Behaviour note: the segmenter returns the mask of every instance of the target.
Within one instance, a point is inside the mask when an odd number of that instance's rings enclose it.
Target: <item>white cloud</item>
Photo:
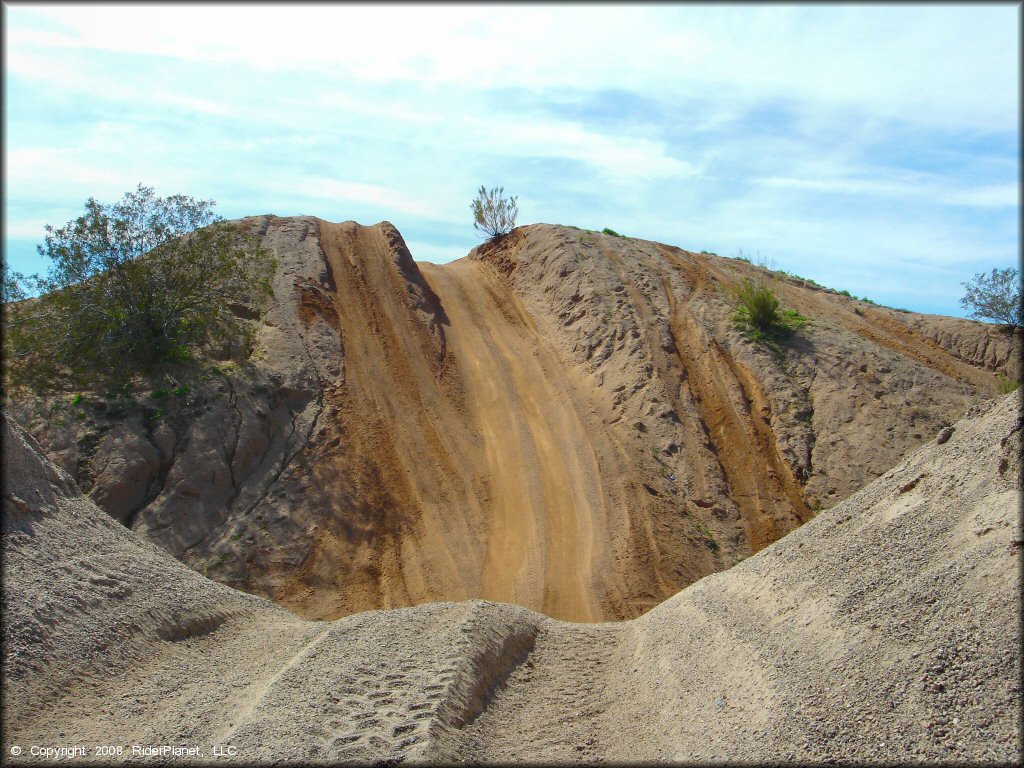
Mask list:
[[[1019,206],[1020,202],[1020,185],[1013,183],[1007,183],[968,188],[945,189],[937,194],[939,198],[944,204],[987,208],[1007,208]]]
[[[695,96],[746,102],[782,98],[818,105],[848,106],[908,122],[983,130],[1014,130],[1018,123],[1018,10],[1012,6],[807,7],[597,6],[471,6],[247,5],[109,6],[104,5],[8,7],[8,50],[56,48],[107,51],[216,63],[237,63],[259,70],[309,69],[378,83],[399,80],[449,87],[598,88],[623,89],[670,100]],[[58,31],[41,31],[28,20],[43,18],[58,26]],[[16,59],[11,66],[19,74],[25,71]]]
[[[62,185],[79,185],[90,188],[115,186],[124,187],[124,177],[102,164],[79,160],[80,153],[71,148],[50,148],[28,149],[12,149],[5,155],[5,182],[8,188],[17,188],[21,193],[27,188],[45,189],[51,185],[54,179],[59,179]]]
[[[899,172],[885,169],[862,169],[858,171],[861,175],[799,177],[779,176],[761,177],[753,179],[754,184],[770,188],[800,190],[830,194],[838,194],[871,197],[916,199],[938,205],[962,206],[985,208],[1011,208],[1019,205],[1019,185],[1012,183],[990,184],[971,187],[951,185],[950,179],[933,174]]]
[[[356,203],[360,205],[440,221],[452,220],[450,212],[436,206],[426,199],[413,197],[387,186],[357,182],[343,181],[322,177],[309,176],[287,182],[262,185],[276,193],[300,200],[315,200],[318,208],[338,202]]]
[[[541,220],[615,229],[692,248],[760,250],[771,257],[792,253],[810,264],[822,259],[839,275],[838,286],[860,291],[883,281],[911,283],[916,269],[953,269],[960,258],[1006,260],[1017,244],[1018,8],[972,6],[598,6],[126,5],[5,5],[8,113],[5,167],[9,237],[27,234],[44,215],[56,224],[78,214],[86,196],[112,201],[141,181],[158,188],[231,201],[231,216],[271,210],[331,218],[391,219],[409,233],[415,257],[440,262],[464,255],[473,239],[467,204],[479,183],[502,184],[520,197],[521,221]],[[876,272],[861,279],[858,264]]]
[[[455,121],[455,132],[480,145],[509,156],[528,156],[576,160],[589,166],[604,175],[622,181],[645,182],[652,179],[683,179],[698,175],[700,171],[693,164],[670,157],[664,143],[634,136],[609,134],[590,130],[578,123],[571,122],[507,120],[502,118],[484,119],[465,117]]]
[[[63,224],[64,220],[51,221],[39,218],[18,218],[5,225],[5,236],[10,239],[21,240],[31,240],[41,242],[45,235],[45,226],[49,224],[56,226]],[[67,217],[67,221],[75,217]]]

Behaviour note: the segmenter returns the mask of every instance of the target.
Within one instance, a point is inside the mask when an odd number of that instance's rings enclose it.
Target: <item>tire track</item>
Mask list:
[[[474,415],[482,436],[484,460],[479,468],[489,479],[492,507],[482,581],[482,597],[539,606],[548,614],[590,622],[602,613],[595,601],[595,537],[604,513],[598,470],[589,435],[576,412],[568,383],[548,364],[529,322],[510,294],[490,278],[484,265],[468,261],[423,270],[431,288],[442,300],[450,315],[449,346],[458,359],[467,395],[475,402]]]
[[[770,426],[770,405],[751,375],[723,351],[719,343],[700,326],[687,306],[697,297],[703,297],[707,292],[707,266],[693,264],[663,248],[658,248],[664,257],[684,274],[692,290],[682,302],[677,299],[666,276],[662,282],[670,307],[670,329],[694,402],[730,488],[730,495],[740,508],[748,543],[755,553],[812,516],[791,469],[779,453],[774,433]]]

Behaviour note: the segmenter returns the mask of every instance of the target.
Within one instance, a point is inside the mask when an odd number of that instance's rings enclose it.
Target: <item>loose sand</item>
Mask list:
[[[30,746],[99,745],[196,746],[210,759],[217,744],[238,750],[222,761],[298,763],[390,759],[487,762],[860,760],[874,762],[1016,761],[1022,748],[1020,710],[1020,391],[971,411],[964,419],[859,492],[728,571],[703,578],[635,621],[574,625],[516,606],[477,599],[361,613],[330,622],[305,621],[272,604],[207,580],[121,526],[86,497],[7,416],[3,428],[4,677],[3,754],[18,744],[26,752],[9,763],[35,762]],[[516,588],[494,575],[495,591]],[[504,355],[498,338],[485,354]],[[525,418],[517,428],[525,435],[535,427]],[[569,582],[564,599],[580,599]],[[455,276],[440,291],[460,289]],[[544,494],[544,473],[538,470],[538,493]]]

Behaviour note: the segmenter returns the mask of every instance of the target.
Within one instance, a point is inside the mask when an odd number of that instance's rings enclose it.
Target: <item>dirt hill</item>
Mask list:
[[[92,745],[154,745],[195,748],[209,761],[217,744],[236,750],[219,762],[293,764],[370,760],[446,762],[701,761],[746,762],[852,760],[889,764],[908,761],[1009,763],[1020,757],[1021,396],[1019,392],[981,406],[857,493],[731,570],[702,579],[635,621],[574,625],[517,606],[477,600],[362,613],[330,622],[305,621],[275,605],[205,579],[103,513],[7,415],[3,421],[3,755],[12,764],[39,764],[26,745],[90,745],[87,758],[110,764]]]
[[[307,618],[330,619],[365,610],[477,598],[515,603],[559,619],[588,622],[634,618],[702,577],[736,564],[850,495],[996,392],[996,373],[1022,377],[1012,337],[979,322],[919,315],[870,305],[788,276],[774,275],[782,302],[811,320],[778,354],[745,338],[730,325],[729,286],[764,271],[748,263],[644,241],[543,224],[522,227],[448,265],[416,264],[394,226],[264,216],[242,220],[278,258],[274,305],[262,321],[253,359],[123,397],[68,391],[63,402],[19,398],[7,409],[109,515],[193,568],[225,584],[268,597]]]

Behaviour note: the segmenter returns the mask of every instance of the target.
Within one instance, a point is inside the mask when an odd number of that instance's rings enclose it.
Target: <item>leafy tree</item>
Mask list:
[[[491,238],[509,233],[514,228],[518,212],[516,195],[507,199],[503,197],[503,187],[492,188],[489,192],[481,185],[475,199],[471,202],[470,206],[474,216],[474,227],[483,232]]]
[[[8,303],[21,301],[27,298],[28,294],[26,288],[28,281],[22,273],[10,271],[9,266],[4,262],[2,270],[2,282],[0,282],[0,300],[5,306],[5,310]]]
[[[64,377],[86,381],[105,379],[123,381],[169,363],[186,360],[207,344],[235,350],[246,337],[245,327],[233,310],[259,303],[270,295],[274,261],[253,239],[211,212],[215,202],[179,195],[156,197],[152,188],[141,185],[112,206],[88,199],[84,214],[59,229],[47,225],[45,242],[36,249],[51,261],[47,278],[26,277],[4,270],[4,344],[10,377],[43,388]]]
[[[970,312],[971,316],[978,319],[989,319],[1006,325],[1013,329],[1021,325],[1022,301],[1021,281],[1016,268],[994,269],[989,274],[981,273],[975,275],[972,281],[962,283],[966,290],[964,297],[960,300],[961,305]]]

